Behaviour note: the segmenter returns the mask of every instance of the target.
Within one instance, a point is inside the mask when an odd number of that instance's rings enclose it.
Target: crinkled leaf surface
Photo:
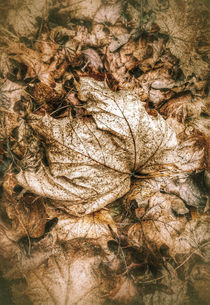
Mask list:
[[[174,240],[174,247],[173,251],[176,253],[183,253],[188,254],[193,252],[193,250],[198,254],[200,254],[205,261],[209,263],[209,259],[210,243],[209,243],[210,225],[209,216],[201,216],[203,217],[198,217],[193,219],[189,222],[186,225],[184,230],[181,235]]]
[[[92,19],[96,13],[100,6],[102,1],[100,0],[83,0],[79,1],[75,0],[68,0],[63,3],[64,6],[65,7],[60,9],[60,13],[64,14],[70,14],[71,18],[82,19]]]
[[[99,292],[99,282],[97,277],[93,270],[94,266],[96,267],[99,263],[100,259],[96,256],[88,257],[82,257],[76,260],[76,257],[72,257],[71,251],[61,251],[56,255],[51,257],[46,264],[42,264],[39,268],[28,273],[27,278],[27,294],[31,300],[35,305],[42,304],[52,305],[65,304],[69,305],[78,304],[82,305],[94,303],[95,304],[102,304]]]
[[[183,203],[180,199],[173,195],[157,193],[151,197],[149,201],[149,205],[146,210],[139,223],[136,223],[130,228],[128,234],[131,241],[132,239],[135,245],[143,244],[144,240],[149,248],[151,243],[154,247],[159,249],[163,245],[167,245],[169,249],[172,249],[175,237],[179,236],[180,232],[184,229],[186,223],[186,219],[182,217],[177,217],[173,214],[174,206],[179,207],[181,211],[184,207]]]
[[[97,12],[94,18],[94,21],[103,23],[108,22],[112,24],[115,24],[117,20],[120,16],[122,12],[122,4],[119,2],[117,2],[112,5],[102,5],[98,11]]]
[[[54,230],[59,240],[67,241],[76,238],[91,238],[95,239],[100,238],[103,236],[107,236],[111,237],[111,229],[117,234],[117,228],[115,223],[109,213],[105,210],[101,210],[101,211],[88,215],[79,218],[77,217],[72,218],[68,216],[64,217],[59,217],[59,220]]]
[[[207,12],[209,8],[209,1],[197,1],[193,0],[189,2],[172,0],[170,1],[160,1],[152,0],[147,2],[150,9],[155,10],[156,14],[156,21],[163,33],[167,33],[169,35],[169,39],[167,43],[167,46],[176,57],[180,59],[180,65],[185,75],[191,75],[192,73],[196,73],[196,75],[204,75],[207,67],[207,63],[203,55],[207,52],[208,47],[207,47],[209,39],[207,33],[208,24],[209,20]]]
[[[130,177],[135,171],[147,174],[170,167],[176,157],[176,135],[161,116],[152,116],[148,115],[143,105],[137,96],[125,91],[115,93],[105,87],[104,83],[91,80],[85,77],[81,81],[80,93],[87,99],[87,109],[89,116],[80,118],[66,118],[57,120],[47,115],[43,117],[32,115],[28,117],[28,122],[38,135],[44,137],[46,144],[45,148],[49,166],[41,165],[37,172],[33,171],[21,171],[17,176],[18,182],[27,189],[37,194],[59,201],[59,205],[75,215],[87,214],[100,209],[129,191],[130,185]]]
[[[32,37],[36,34],[38,22],[37,21],[38,18],[46,18],[48,14],[48,10],[52,5],[52,1],[50,0],[46,0],[42,1],[38,0],[27,0],[22,3],[20,2],[14,2],[14,6],[13,9],[10,9],[8,14],[7,21],[8,26],[13,27],[14,30],[18,37],[19,36],[23,36],[31,38]]]
[[[37,200],[31,196],[26,196],[19,201],[19,202],[7,194],[4,195],[4,200],[7,210],[7,214],[10,219],[12,223],[12,229],[15,233],[16,238],[19,239],[24,236],[28,235],[33,238],[37,238],[43,235],[45,231],[46,216],[43,205],[39,199]]]
[[[15,304],[24,305],[31,303],[36,305],[40,304],[53,305],[57,305],[64,304],[69,305],[78,304],[82,305],[89,304],[102,304],[101,289],[106,288],[106,283],[101,278],[101,274],[99,269],[99,265],[103,256],[103,252],[99,246],[91,244],[90,240],[82,240],[74,241],[70,244],[59,245],[53,243],[51,238],[45,238],[33,248],[30,256],[26,257],[22,256],[22,260],[17,260],[17,250],[14,257],[8,257],[13,263],[5,273],[5,277],[13,280],[12,289],[15,296]],[[10,262],[6,262],[7,268]],[[18,254],[21,258],[20,250]],[[20,280],[24,277],[24,280]]]

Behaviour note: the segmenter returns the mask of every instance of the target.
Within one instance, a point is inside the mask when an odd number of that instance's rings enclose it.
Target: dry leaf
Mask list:
[[[64,73],[67,65],[65,60],[63,58],[53,57],[55,51],[51,46],[50,50],[45,48],[41,48],[42,51],[47,52],[42,54],[37,50],[29,49],[25,44],[21,43],[13,42],[8,42],[8,49],[12,49],[13,53],[9,56],[14,59],[21,64],[24,64],[27,68],[27,72],[24,79],[30,78],[34,78],[38,77],[38,79],[46,85],[52,88],[58,89],[60,85],[55,83],[55,79],[60,78]],[[49,56],[52,59],[49,64],[44,61],[49,61]]]
[[[208,302],[207,290],[207,266],[210,256],[208,203],[207,199],[208,171],[208,144],[207,49],[207,1],[161,0],[140,1],[98,0],[45,0],[11,0],[8,5],[4,0],[0,6],[1,24],[5,29],[1,28],[0,82],[1,88],[0,155],[3,191],[0,213],[0,272],[7,281],[13,294],[13,303],[20,305],[58,305],[153,304],[175,305]],[[0,303],[5,301],[0,288]]]
[[[152,117],[148,115],[138,97],[125,91],[114,93],[107,89],[103,83],[84,78],[81,82],[80,92],[88,99],[87,110],[92,117],[76,118],[65,118],[58,121],[47,115],[43,117],[31,115],[28,120],[29,124],[36,132],[46,139],[47,145],[46,149],[49,168],[42,164],[37,172],[21,171],[17,176],[18,182],[27,189],[42,196],[51,198],[59,201],[59,205],[75,215],[87,214],[97,210],[125,194],[130,189],[130,178],[132,173],[141,172],[148,174],[171,166],[175,156],[176,140],[175,134],[160,116]]]
[[[7,80],[1,85],[0,102],[0,109],[5,111],[6,110],[12,114],[14,113],[14,111],[15,103],[20,101],[23,97],[27,98],[27,94],[24,89],[24,87],[20,84],[13,82],[9,80]]]
[[[194,0],[189,3],[187,2],[174,0],[161,2],[161,1],[152,0],[148,2],[148,9],[155,11],[156,22],[160,28],[160,32],[167,34],[169,38],[167,44],[167,46],[176,57],[180,59],[180,66],[186,76],[192,75],[194,73],[198,76],[202,76],[206,75],[207,67],[208,65],[204,56],[199,53],[199,45],[204,46],[204,53],[207,57],[206,46],[209,42],[209,38],[207,34],[207,30],[209,26],[209,21],[207,12],[209,8],[208,6],[208,2],[204,1],[196,1]]]
[[[91,67],[96,68],[94,69],[101,71],[99,70],[103,69],[103,64],[101,59],[97,52],[93,49],[89,48],[82,51],[82,52],[85,56],[85,57],[87,60],[88,61],[87,64],[90,64]]]
[[[33,98],[36,104],[40,105],[44,105],[48,104],[52,106],[51,113],[53,110],[53,104],[59,104],[63,94],[63,91],[59,92],[50,86],[42,82],[37,82],[39,83],[32,84],[32,85],[28,87],[28,91]]]
[[[132,240],[133,245],[138,247],[144,244],[150,249],[154,248],[159,250],[163,245],[167,245],[170,251],[173,247],[174,242],[174,238],[179,235],[184,228],[186,223],[186,219],[182,217],[179,218],[174,215],[172,211],[177,203],[182,206],[183,205],[180,199],[173,195],[157,193],[150,197],[147,209],[145,213],[138,222],[129,228],[128,237],[130,241]]]
[[[121,15],[122,9],[122,3],[119,1],[115,1],[115,3],[110,5],[109,4],[105,4],[101,6],[94,17],[94,21],[98,23],[106,23],[114,25],[117,21]]]
[[[138,294],[138,290],[132,280],[125,277],[122,277],[117,283],[117,287],[116,287],[110,292],[109,297],[111,299],[117,301],[117,304],[133,304],[132,302],[136,300],[136,295]]]
[[[112,218],[107,211],[103,210],[93,213],[93,214],[78,218],[76,216],[75,218],[67,216],[59,217],[58,222],[54,229],[59,240],[67,241],[76,238],[90,238],[97,239],[101,237],[106,236],[112,237],[111,230],[117,234],[117,228]]]
[[[45,19],[48,15],[48,9],[53,6],[52,5],[52,1],[50,0],[44,0],[46,1],[38,0],[27,0],[22,3],[16,1],[12,2],[13,6],[12,10],[11,7],[8,12],[7,21],[7,26],[12,27],[19,38],[20,37],[34,38],[37,32],[37,28],[38,24],[37,22],[37,18],[41,18]]]
[[[64,8],[60,8],[58,12],[60,15],[70,14],[71,18],[74,19],[93,19],[93,18],[100,6],[102,2],[101,0],[79,0],[81,1],[75,0],[66,0],[64,3]]]
[[[50,305],[59,304],[65,304],[69,305],[76,304],[80,305],[91,304],[102,305],[103,299],[101,292],[107,285],[105,281],[101,279],[101,275],[99,269],[102,254],[100,248],[83,241],[78,242],[74,241],[71,245],[65,246],[55,246],[52,253],[52,242],[51,244],[45,240],[45,243],[40,243],[39,247],[35,248],[30,258],[24,258],[24,265],[14,266],[14,270],[19,267],[22,273],[18,272],[18,274],[10,274],[10,279],[16,279],[18,275],[19,280],[13,282],[12,287],[13,292],[17,297],[15,301],[17,305],[28,304],[24,302],[29,299],[34,305],[43,304]],[[22,285],[23,286],[18,285],[21,281],[28,284]],[[39,249],[39,253],[36,252]]]
[[[203,211],[207,202],[207,196],[200,190],[198,182],[203,176],[192,176],[185,174],[180,174],[178,175],[174,175],[174,177],[169,177],[165,176],[155,177],[152,179],[148,179],[138,180],[133,183],[131,189],[128,194],[124,197],[125,205],[129,204],[130,200],[131,201],[135,199],[139,207],[143,206],[148,203],[148,200],[157,192],[162,191],[171,195],[175,195],[179,198],[189,206],[194,206]]]
[[[159,112],[165,117],[171,117],[176,118],[178,122],[184,123],[187,118],[191,117],[195,117],[199,115],[201,106],[197,103],[192,102],[192,95],[188,93],[177,97],[173,98],[168,101],[161,106]]]
[[[41,199],[33,196],[27,195],[18,200],[14,196],[12,197],[5,194],[3,199],[3,203],[5,207],[7,215],[11,221],[11,231],[13,231],[13,237],[14,235],[16,240],[26,236],[33,238],[39,238],[45,233],[46,215],[43,204]]]
[[[183,231],[180,236],[174,239],[174,242],[172,250],[174,253],[185,254],[189,255],[197,253],[195,254],[201,255],[201,256],[204,260],[208,262],[209,260],[210,242],[209,244],[210,227],[209,216],[204,216],[193,219],[187,223]]]
[[[43,33],[40,37],[38,41],[36,42],[35,47],[38,51],[39,49],[42,55],[41,58],[42,62],[46,63],[50,63],[50,60],[55,56],[58,51],[59,45],[53,41],[49,39],[49,33]]]
[[[118,35],[115,37],[114,38],[111,43],[110,42],[109,48],[111,52],[115,52],[117,50],[125,44],[127,43],[130,38],[131,34],[125,33]]]

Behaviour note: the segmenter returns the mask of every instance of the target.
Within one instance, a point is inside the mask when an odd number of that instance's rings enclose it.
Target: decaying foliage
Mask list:
[[[24,305],[90,305],[121,305],[125,304],[154,305],[171,304],[176,305],[209,304],[208,288],[210,240],[208,187],[209,183],[209,146],[208,119],[209,111],[207,61],[207,1],[111,0],[79,1],[75,0],[55,1],[26,0],[22,1],[12,1],[0,7],[2,15],[0,33],[0,156],[1,188],[0,221],[0,271],[10,290],[11,304]]]

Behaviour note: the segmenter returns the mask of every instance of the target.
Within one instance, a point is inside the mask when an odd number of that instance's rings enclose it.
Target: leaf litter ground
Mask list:
[[[188,24],[194,15],[199,16],[192,3],[152,1],[84,1],[68,0],[61,3],[35,0],[18,7],[15,1],[2,20],[7,25],[1,28],[1,61],[0,65],[1,103],[1,169],[2,181],[0,246],[1,271],[11,290],[13,302],[17,304],[64,304],[68,305],[79,304],[190,304],[197,302],[208,304],[208,294],[207,281],[209,269],[209,225],[207,188],[209,184],[208,131],[208,100],[205,47],[199,46],[199,40],[205,36],[204,16],[198,31],[195,24]],[[183,32],[179,30],[180,19],[179,10],[181,4],[185,13]],[[206,8],[204,1],[197,10],[204,12]],[[192,53],[185,51],[193,48]]]

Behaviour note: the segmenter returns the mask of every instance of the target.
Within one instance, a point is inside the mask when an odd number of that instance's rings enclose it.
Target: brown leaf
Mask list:
[[[203,264],[205,263],[201,264],[196,264],[194,265],[190,275],[190,279],[192,284],[200,299],[207,303],[209,302],[209,287],[208,283],[209,281],[210,271],[209,264]]]
[[[84,78],[81,83],[81,93],[88,99],[87,110],[91,117],[84,118],[66,118],[58,121],[48,116],[42,117],[31,115],[30,124],[35,131],[47,140],[47,155],[49,168],[42,164],[37,172],[21,171],[17,176],[19,183],[27,189],[43,196],[58,200],[60,205],[75,215],[87,214],[97,210],[123,195],[129,190],[131,173],[135,171],[141,171],[148,174],[154,171],[155,163],[159,169],[169,167],[175,154],[176,138],[174,133],[160,116],[153,117],[148,115],[138,97],[126,92],[114,93],[107,89],[103,83]],[[45,186],[43,190],[43,180]]]
[[[8,45],[8,51],[11,50],[13,50],[12,55],[9,55],[16,60],[21,63],[24,63],[28,69],[27,72],[27,77],[31,77],[32,78],[37,76],[41,70],[41,63],[40,56],[39,52],[26,47],[25,44],[21,43],[14,42],[10,42]]]
[[[43,235],[45,231],[45,225],[47,220],[47,216],[45,212],[44,203],[42,199],[33,195],[25,194],[23,196],[21,192],[19,195],[15,194],[15,187],[18,185],[16,180],[12,174],[7,173],[4,179],[4,189],[3,198],[2,202],[4,210],[11,222],[11,230],[10,234],[16,241],[25,236],[33,238],[37,238]]]
[[[16,102],[20,101],[22,98],[23,97],[27,98],[27,94],[24,89],[24,87],[20,84],[13,82],[9,80],[6,80],[1,86],[0,104],[1,110],[7,110],[7,112],[14,113],[14,109]]]
[[[41,58],[42,62],[46,63],[50,63],[50,61],[56,54],[58,50],[59,46],[55,41],[51,41],[49,38],[49,34],[47,33],[43,33],[40,37],[38,41],[37,41],[35,45],[36,49],[40,51],[41,53]]]
[[[110,292],[109,297],[111,299],[117,301],[118,304],[131,304],[131,302],[135,301],[138,291],[137,287],[130,278],[123,277],[118,280],[116,287]]]
[[[109,4],[105,4],[101,6],[94,17],[94,21],[98,23],[110,23],[113,25],[116,23],[120,16],[122,11],[122,3],[119,1],[115,1],[115,3],[110,5]]]
[[[188,255],[188,256],[196,253],[202,257],[205,259],[203,260],[208,260],[209,251],[210,243],[209,244],[210,228],[209,215],[205,215],[193,219],[187,223],[182,233],[177,237],[174,240],[173,248],[172,249],[173,253],[178,254],[176,253],[183,254]]]
[[[8,27],[13,28],[15,32],[18,37],[25,37],[34,39],[36,34],[37,34],[37,19],[40,18],[47,18],[48,14],[46,8],[52,7],[52,0],[46,0],[48,1],[44,2],[41,0],[36,0],[32,2],[28,0],[23,3],[19,2],[12,3],[12,8],[8,9],[7,21],[6,23]]]
[[[178,137],[179,143],[178,154],[182,155],[181,166],[184,171],[191,171],[192,169],[196,170],[202,170],[206,168],[208,163],[208,140],[203,133],[202,133],[195,129],[189,127],[189,130],[185,130],[185,132],[179,134]]]
[[[28,195],[23,197],[18,201],[11,197],[5,196],[4,201],[7,206],[6,211],[7,209],[7,214],[12,223],[12,228],[15,232],[15,237],[19,239],[25,236],[29,236],[32,238],[39,238],[44,234],[45,230],[45,225],[47,220],[46,215],[43,204],[41,199],[37,198]]]
[[[160,107],[159,112],[165,117],[172,117],[176,118],[178,122],[184,123],[187,117],[192,116],[194,111],[196,111],[196,107],[194,103],[193,105],[192,98],[190,92],[179,97],[176,97],[171,99],[162,106]]]
[[[65,216],[59,217],[58,222],[53,231],[55,231],[57,236],[59,240],[67,241],[76,238],[90,238],[97,239],[106,236],[112,237],[111,230],[116,233],[117,231],[116,225],[111,217],[107,211],[103,210],[93,213],[93,214],[78,218],[74,217]]]
[[[72,19],[93,19],[95,14],[99,8],[102,2],[101,0],[95,0],[94,2],[91,0],[80,0],[82,1],[74,0],[66,0],[65,3],[64,7],[60,8],[59,6],[59,11],[58,11],[61,16],[66,14],[70,15]]]
[[[1,122],[0,142],[3,146],[1,161],[11,164],[7,173],[2,178],[4,191],[0,211],[0,270],[9,281],[15,304],[53,305],[128,304],[133,303],[175,305],[197,302],[186,297],[191,286],[203,302],[208,302],[206,273],[209,254],[209,223],[207,194],[208,172],[202,173],[208,166],[208,130],[207,65],[207,1],[153,0],[148,1],[84,0],[43,1],[39,0],[10,1],[0,7],[0,12],[8,11],[8,17],[0,22],[6,28],[1,30],[0,82]],[[31,88],[30,95],[25,92],[26,86]]]
[[[37,103],[39,105],[43,105],[47,103],[52,104],[57,101],[59,101],[62,97],[62,92],[61,94],[57,92],[56,91],[55,89],[42,82],[37,82],[39,83],[32,84],[28,89],[29,92],[32,97],[34,98],[36,104]]]
[[[149,249],[160,249],[162,245],[167,245],[170,252],[173,247],[174,242],[174,238],[180,234],[184,227],[186,223],[186,218],[178,218],[174,216],[171,209],[180,200],[176,196],[158,193],[157,193],[150,198],[148,207],[144,215],[139,222],[130,227],[128,234],[129,240],[133,242],[134,245],[140,247],[145,244]]]
[[[193,1],[187,4],[181,1],[172,0],[170,1],[164,1],[164,4],[159,1],[154,1],[148,2],[148,9],[155,10],[156,12],[156,22],[160,28],[160,32],[167,34],[169,38],[166,45],[173,55],[180,60],[180,67],[186,77],[192,75],[192,72],[201,77],[207,74],[206,73],[208,64],[203,59],[197,48],[201,44],[198,42],[202,41],[202,47],[209,39],[206,34],[204,34],[209,26],[208,19],[206,12],[208,11],[208,3],[201,1]],[[165,5],[165,9],[161,8]]]
[[[42,304],[50,305],[59,304],[76,304],[80,305],[91,304],[102,305],[104,300],[104,295],[103,291],[107,288],[108,284],[105,279],[102,279],[99,267],[102,260],[102,252],[100,248],[84,240],[74,241],[69,245],[53,245],[52,240],[50,241],[45,238],[35,246],[29,258],[25,257],[22,263],[20,261],[6,274],[10,280],[14,279],[11,286],[14,294],[17,296],[16,301],[17,305],[25,304],[25,300],[29,299],[31,303],[35,305]],[[21,282],[26,285],[18,285]],[[80,275],[78,279],[78,274]]]
[[[101,59],[99,55],[94,49],[89,48],[82,51],[82,52],[85,56],[87,60],[87,64],[88,64],[92,67],[96,69],[94,70],[99,70],[99,71],[103,68],[103,64]]]
[[[115,52],[117,50],[125,44],[127,43],[131,35],[127,33],[122,33],[124,34],[121,34],[115,37],[114,38],[111,42],[109,46],[109,48],[111,52]]]
[[[65,60],[60,64],[60,58],[56,57],[53,57],[53,60],[48,63],[43,62],[43,57],[45,61],[44,55],[51,57],[54,51],[50,50],[50,54],[40,54],[39,51],[28,48],[25,44],[21,43],[13,42],[8,42],[8,52],[10,57],[23,64],[27,67],[27,71],[25,79],[38,77],[40,81],[52,88],[56,87],[55,79],[60,78],[64,73],[67,65]],[[10,49],[14,50],[10,53]],[[46,47],[45,49],[42,51],[46,51]]]

